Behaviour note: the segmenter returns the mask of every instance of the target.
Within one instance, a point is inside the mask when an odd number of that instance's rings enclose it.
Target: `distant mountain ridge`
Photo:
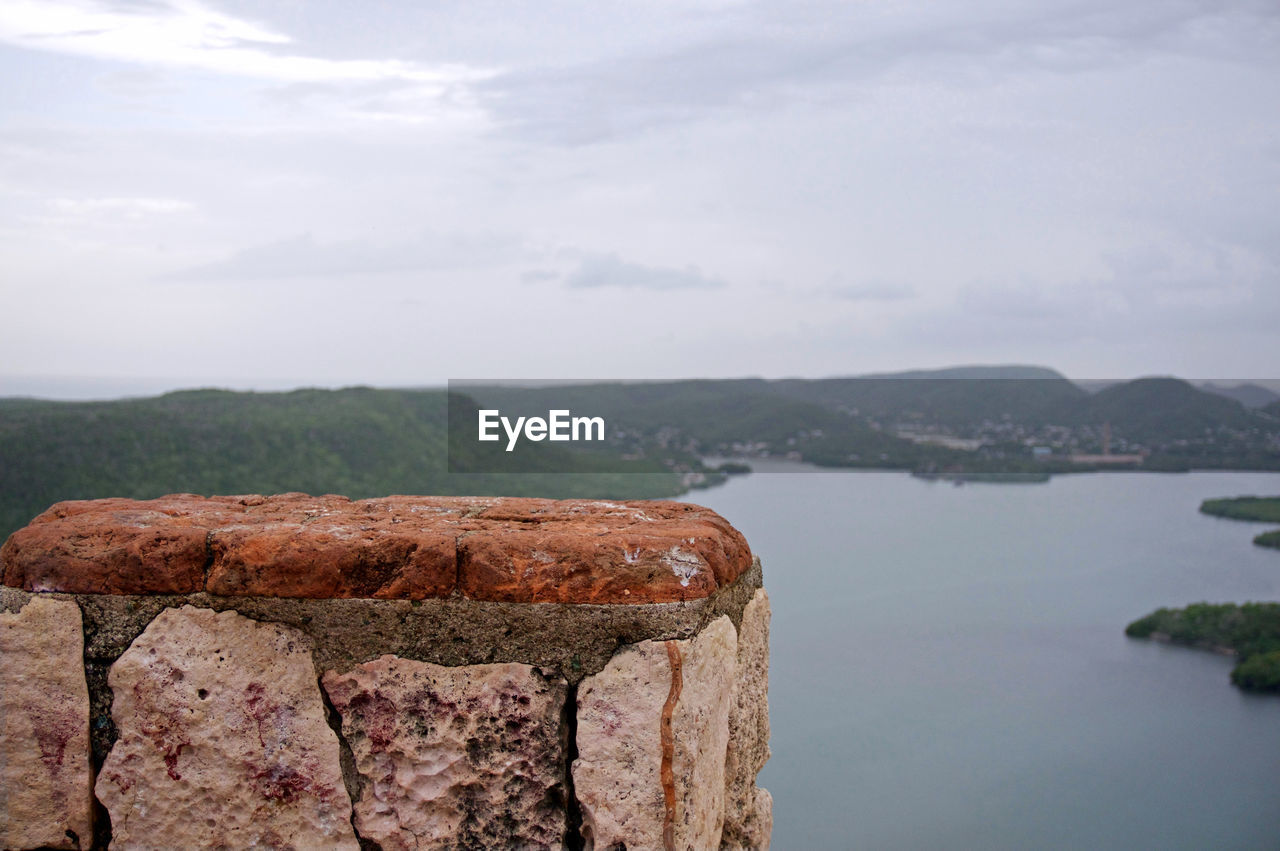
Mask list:
[[[547,444],[508,456],[498,444],[449,446],[447,426],[453,411],[447,391],[356,388],[265,393],[200,390],[109,402],[56,402],[14,398],[0,399],[0,538],[57,500],[114,496],[150,497],[170,492],[223,493],[302,491],[359,497],[400,493],[493,493],[553,496],[672,496],[689,484],[689,461],[705,455],[788,456],[824,465],[986,473],[1063,472],[1089,468],[1072,459],[1110,451],[1141,457],[1143,469],[1235,468],[1280,470],[1280,399],[1258,409],[1176,378],[1142,378],[1088,392],[1052,369],[1030,366],[971,366],[844,378],[687,380],[518,387],[478,385],[469,391],[476,403],[508,413],[545,416],[554,407],[605,419],[611,434],[606,446],[569,456]],[[497,472],[461,477],[449,474],[446,462],[454,452],[499,460]],[[650,472],[648,477],[607,466],[611,458]],[[478,407],[458,408],[470,424]]]
[[[903,379],[908,380],[931,379],[978,379],[1027,380],[1042,379],[1065,380],[1065,376],[1053,369],[1039,366],[1021,365],[967,365],[934,369],[901,371],[897,372],[863,374],[852,377],[862,379]]]
[[[568,387],[474,387],[469,391],[485,404],[534,410],[563,404],[600,414],[624,430],[655,435],[663,431],[665,441],[701,453],[785,453],[826,464],[853,466],[981,465],[996,470],[1026,467],[1042,471],[1051,467],[1032,463],[1030,447],[1040,443],[1060,455],[1099,455],[1107,451],[1143,454],[1154,469],[1210,467],[1280,469],[1280,418],[1271,409],[1255,410],[1177,378],[1146,378],[1110,384],[1092,394],[1050,368],[1023,366],[978,366],[824,379],[757,379],[579,384]],[[937,447],[963,449],[981,444],[983,456],[938,453]]]
[[[1267,388],[1254,383],[1241,383],[1228,386],[1210,382],[1203,382],[1199,384],[1199,389],[1237,401],[1249,408],[1261,409],[1280,401],[1280,395]]]

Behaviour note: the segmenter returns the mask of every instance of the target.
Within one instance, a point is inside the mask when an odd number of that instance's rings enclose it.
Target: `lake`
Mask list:
[[[1180,474],[1105,473],[1054,477],[1049,483],[1017,485],[929,483],[900,472],[828,471],[777,462],[752,461],[758,472],[687,498],[715,509],[741,529],[761,559],[773,609],[770,701],[773,756],[759,781],[774,794],[775,849],[1081,848],[1280,848],[1280,697],[1244,695],[1228,683],[1232,660],[1211,653],[1125,638],[1124,626],[1159,606],[1280,599],[1280,553],[1251,545],[1251,537],[1269,527],[1199,515],[1198,504],[1207,497],[1280,493],[1280,474],[1219,472]]]

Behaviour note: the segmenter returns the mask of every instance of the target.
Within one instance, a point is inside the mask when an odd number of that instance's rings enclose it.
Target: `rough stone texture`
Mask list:
[[[622,603],[661,602],[701,598],[732,582],[751,564],[751,553],[743,537],[718,514],[687,503],[529,500],[501,500],[480,515],[486,525],[464,534],[459,541],[459,588],[464,595],[476,599],[522,602]]]
[[[767,593],[760,587],[745,608],[738,631],[737,674],[733,681],[728,726],[729,736],[725,762],[726,784],[725,819],[722,848],[768,849],[772,830],[772,798],[768,791],[755,786],[758,773],[770,757],[769,740],[770,736],[768,702],[769,630],[771,612]]]
[[[119,594],[177,594],[204,591],[220,595],[319,598],[429,599],[455,594],[484,601],[635,604],[701,599],[734,582],[753,562],[744,538],[714,511],[685,503],[402,496],[356,501],[333,495],[222,496],[206,498],[182,494],[146,501],[115,499],[58,503],[11,536],[0,551],[4,584],[30,591]]]
[[[650,639],[689,638],[719,616],[728,615],[737,625],[747,602],[762,583],[762,569],[758,560],[732,584],[701,600],[633,605],[580,604],[519,604],[469,600],[461,597],[418,601],[362,599],[319,600],[264,597],[225,597],[203,593],[180,595],[35,594],[0,585],[0,611],[17,611],[35,596],[64,599],[78,603],[84,615],[85,667],[90,692],[92,750],[96,766],[101,764],[116,738],[107,679],[109,668],[162,610],[187,605],[219,611],[236,611],[251,618],[293,627],[309,636],[317,669],[343,671],[386,654],[448,666],[513,661],[561,672],[572,685],[602,669],[619,646]]]
[[[345,673],[326,672],[323,685],[342,720],[343,735],[351,746],[363,793],[355,807],[357,831],[387,849],[518,848],[559,848],[564,843],[566,824],[564,709],[567,685],[560,677],[550,680],[530,666],[512,663],[473,665],[452,668],[386,656]]]
[[[120,733],[95,784],[97,796],[110,813],[114,848],[275,847],[359,849],[350,823],[351,807],[341,775],[338,740],[327,724],[306,637],[291,628],[255,622],[238,614],[186,607],[162,611],[110,670],[109,682],[114,695],[113,716]]]
[[[114,499],[89,502],[59,503],[35,518],[30,525],[12,534],[0,550],[4,584],[30,591],[61,591],[85,593],[178,593],[198,591],[203,588],[206,557],[206,530],[189,522],[187,517],[132,500]],[[171,497],[169,511],[179,512],[198,497]]]
[[[212,555],[207,591],[220,595],[332,598],[422,599],[450,595],[456,583],[455,531],[442,527],[441,518],[454,522],[462,513],[461,509],[437,508],[435,500],[409,499],[350,502],[340,497],[326,497],[318,501],[300,497],[284,501],[274,497],[250,508],[240,522],[210,531],[209,538]],[[433,520],[427,523],[415,522],[417,513]]]
[[[577,740],[579,755],[573,766],[575,790],[583,815],[582,833],[589,847],[663,848],[667,843],[678,849],[704,849],[719,846],[724,818],[725,771],[730,693],[736,666],[736,634],[730,618],[721,616],[692,640],[646,641],[622,648],[600,673],[584,680],[578,689]],[[670,712],[669,776],[664,777],[663,710]],[[666,796],[673,797],[674,810],[668,818]],[[673,680],[675,659],[680,671]]]
[[[89,698],[82,667],[81,613],[73,602],[36,597],[28,601],[19,613],[0,613],[0,847],[7,849],[88,847],[92,839],[92,810],[89,744]]]
[[[275,497],[168,497],[153,501],[105,500],[57,504],[0,547],[0,623],[52,606],[83,614],[83,646],[60,640],[75,660],[54,668],[85,675],[77,724],[89,721],[92,765],[120,847],[356,847],[349,795],[359,800],[360,823],[386,847],[556,847],[573,839],[573,821],[581,811],[583,835],[597,847],[765,847],[772,803],[754,779],[768,755],[767,682],[768,605],[760,569],[740,535],[714,512],[681,503],[406,497],[365,500],[287,494]],[[573,722],[579,722],[576,807],[568,805],[565,768]],[[340,741],[330,728],[316,679],[321,671],[350,741]],[[5,781],[3,812],[30,789]],[[571,684],[578,684],[575,714],[564,708]],[[5,703],[5,747],[15,714]],[[66,831],[31,842],[68,842]],[[30,728],[37,746],[56,739]]]
[[[233,610],[257,620],[278,622],[308,634],[319,670],[345,670],[387,654],[450,666],[487,662],[519,661],[547,669],[560,669],[571,683],[602,669],[618,646],[653,638],[688,638],[721,615],[728,615],[736,624],[752,595],[762,584],[762,570],[758,561],[734,583],[701,600],[633,605],[583,604],[516,604],[455,598],[417,601],[361,599],[318,600],[263,597],[226,597],[204,593],[185,595],[58,595],[78,602],[85,616],[86,659],[113,662],[162,610],[187,605],[221,611]],[[16,589],[0,588],[0,609],[8,599],[17,608],[34,595]]]
[[[728,739],[728,716],[735,669],[736,633],[728,617],[714,623],[690,643],[690,649],[684,660],[684,686],[674,713],[672,724],[675,734],[674,772],[677,794],[675,848],[713,848],[720,842],[724,817],[725,761]]]

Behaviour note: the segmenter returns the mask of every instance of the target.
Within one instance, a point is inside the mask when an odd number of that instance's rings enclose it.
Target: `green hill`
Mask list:
[[[1151,454],[1144,466],[1149,469],[1183,470],[1201,468],[1280,469],[1280,419],[1244,406],[1241,402],[1195,388],[1187,382],[1176,378],[1144,378],[1107,387],[1090,397],[1086,404],[1063,409],[1057,416],[1067,425],[1082,426],[1109,423],[1117,443],[1140,446]]]
[[[1053,412],[1082,404],[1089,394],[1062,377],[1012,378],[986,377],[930,377],[934,373],[922,373],[917,377],[880,377],[829,379],[817,381],[785,380],[773,383],[772,391],[785,396],[841,409],[881,422],[936,424],[959,428],[990,422],[1012,421],[1034,425],[1049,423]]]
[[[857,378],[766,380],[759,379],[587,384],[549,387],[475,386],[469,398],[435,390],[300,390],[287,393],[240,393],[195,389],[147,399],[73,403],[0,398],[0,533],[11,531],[56,500],[110,496],[152,497],[171,492],[334,492],[356,497],[400,493],[642,497],[668,496],[722,479],[701,468],[701,455],[789,456],[824,465],[907,469],[941,475],[1014,472],[1038,475],[1077,470],[1069,454],[1098,452],[1109,424],[1114,451],[1144,453],[1143,469],[1237,468],[1280,469],[1280,402],[1259,411],[1168,377],[1113,384],[1092,395],[1053,371],[1035,367],[968,367]],[[510,454],[499,443],[447,442],[449,417],[458,418],[454,436],[472,434],[478,402],[509,415],[545,415],[553,407],[607,420],[606,444],[560,449],[559,445],[522,443]]]
[[[826,404],[789,397],[776,392],[776,383],[753,379],[740,380],[597,384],[539,388],[467,387],[466,392],[484,404],[522,415],[544,413],[552,406],[603,416],[628,450],[656,454],[733,454],[738,453],[784,455],[794,451],[811,462],[855,466],[912,467],[923,459],[951,455],[943,451],[921,447],[869,426],[866,421]]]
[[[181,391],[154,398],[75,403],[14,399],[0,400],[0,540],[55,501],[116,496],[150,498],[173,492],[214,493],[337,493],[356,498],[390,494],[489,494],[633,498],[675,495],[685,490],[675,473],[596,473],[599,465],[570,456],[539,455],[537,463],[517,460],[511,473],[449,474],[446,462],[446,396],[445,392],[351,388],[339,390],[299,390],[287,393],[238,393],[216,390]]]
[[[1263,408],[1271,404],[1280,402],[1280,396],[1268,388],[1252,383],[1242,383],[1234,385],[1222,385],[1209,382],[1199,384],[1199,388],[1207,392],[1233,399],[1250,408]]]
[[[1177,379],[1157,378],[1115,383],[1093,395],[1051,371],[1036,367],[967,367],[958,369],[853,378],[765,380],[758,379],[598,384],[535,388],[476,387],[469,391],[490,405],[530,412],[557,405],[601,415],[633,435],[693,452],[717,453],[749,447],[744,454],[798,454],[806,460],[830,465],[1000,472],[1080,469],[1060,458],[1071,453],[1101,453],[1109,427],[1114,452],[1144,454],[1143,469],[1174,470],[1197,468],[1280,469],[1280,420]],[[1058,460],[1032,460],[1030,445],[1053,445]]]
[[[1044,367],[1023,365],[970,365],[924,370],[912,370],[883,373],[875,373],[857,376],[860,379],[901,379],[916,380],[922,379],[1009,380],[1064,380],[1064,376],[1056,370]]]
[[[1136,441],[1154,443],[1193,439],[1216,432],[1246,431],[1260,425],[1259,418],[1237,401],[1198,389],[1182,379],[1158,377],[1139,379],[1108,387],[1087,398],[1084,404],[1062,408],[1058,414],[1062,422],[1070,424],[1110,422],[1113,429]]]

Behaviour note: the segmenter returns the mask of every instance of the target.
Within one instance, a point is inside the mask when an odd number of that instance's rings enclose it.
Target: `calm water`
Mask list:
[[[1280,492],[1280,474],[1226,473],[1065,475],[1040,486],[925,483],[898,472],[808,472],[755,474],[692,497],[737,524],[762,560],[773,606],[771,697],[773,758],[760,777],[775,798],[776,849],[1081,848],[1280,848],[1280,697],[1248,697],[1229,685],[1230,660],[1213,654],[1126,639],[1122,627],[1155,608],[1199,601],[1280,600],[1280,553],[1251,546],[1250,538],[1265,527],[1205,517],[1196,508],[1207,497]]]

